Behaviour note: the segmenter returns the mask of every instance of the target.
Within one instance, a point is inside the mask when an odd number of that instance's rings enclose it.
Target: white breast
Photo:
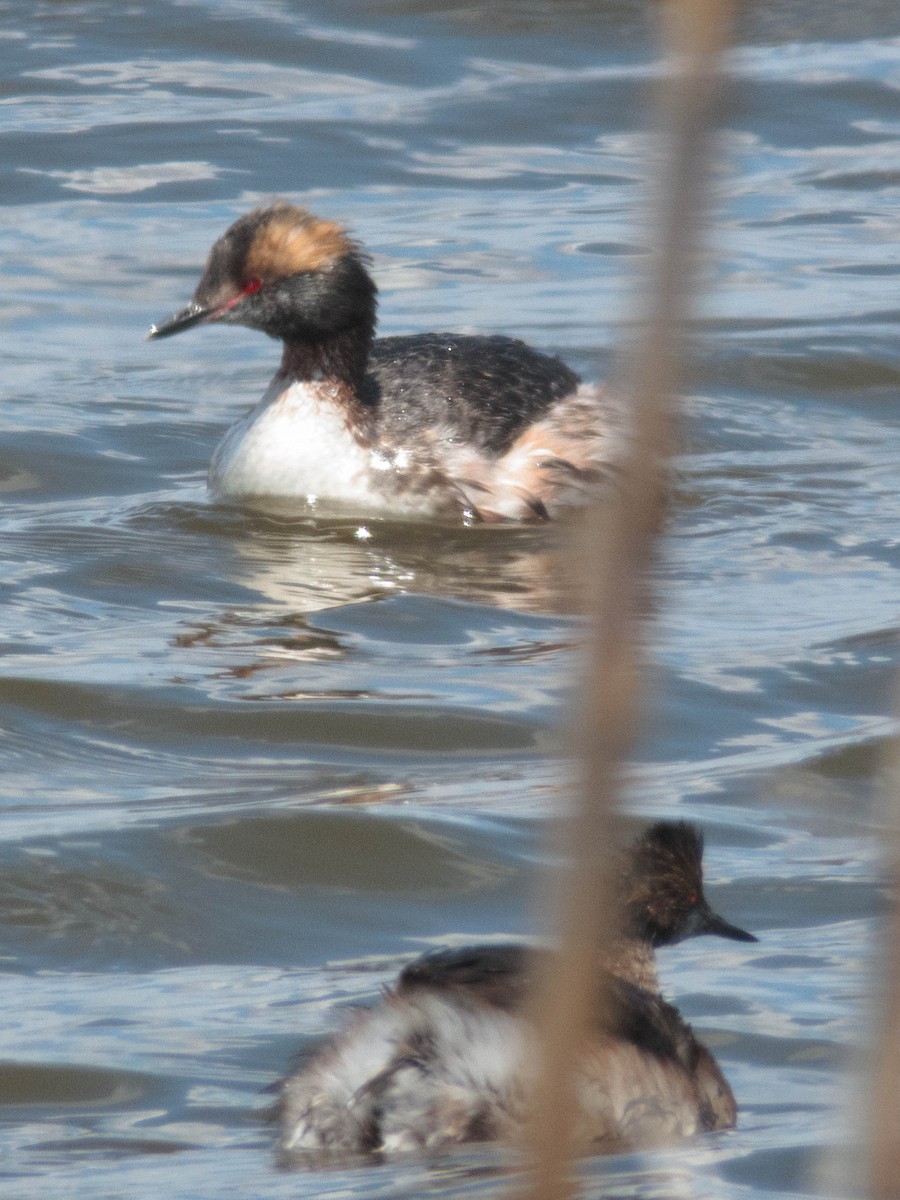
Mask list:
[[[371,452],[349,428],[345,416],[346,408],[337,386],[320,382],[293,382],[285,388],[283,380],[275,379],[258,405],[229,429],[213,454],[209,476],[209,487],[216,498],[231,499],[272,496],[310,499],[325,498],[370,503]]]

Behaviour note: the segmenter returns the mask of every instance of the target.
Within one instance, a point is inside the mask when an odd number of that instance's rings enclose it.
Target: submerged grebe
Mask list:
[[[476,1140],[512,1137],[526,1119],[531,1075],[528,1060],[530,1029],[523,1016],[531,963],[538,951],[519,945],[491,945],[430,953],[407,966],[377,1008],[356,1013],[343,1033],[282,1083],[277,1107],[281,1153],[287,1163],[316,1165],[364,1153],[388,1155]],[[737,1111],[733,1094],[713,1057],[673,1006],[661,999],[653,949],[706,933],[751,943],[757,939],[714,914],[702,893],[702,835],[688,823],[658,822],[632,845],[620,880],[621,934],[603,963],[612,1016],[598,1016],[595,1032],[578,1071],[582,1147],[602,1152],[615,1152],[667,1142],[693,1133],[734,1127]]]
[[[561,362],[509,337],[439,333],[375,339],[377,289],[369,273],[367,256],[338,224],[317,218],[301,207],[280,203],[242,215],[214,244],[190,305],[151,330],[150,338],[164,338],[201,323],[238,323],[283,341],[282,363],[260,403],[230,428],[214,453],[208,481],[216,497],[245,501],[268,497],[292,498],[314,506],[319,500],[368,513],[374,511],[498,520],[543,519],[583,499],[615,452],[611,418],[597,388],[587,387]]]

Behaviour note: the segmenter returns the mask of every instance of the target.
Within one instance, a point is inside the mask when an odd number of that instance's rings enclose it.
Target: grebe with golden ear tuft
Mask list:
[[[190,305],[150,330],[150,339],[162,339],[204,323],[243,324],[283,342],[282,363],[261,401],[227,431],[212,459],[208,483],[215,498],[250,503],[272,497],[308,505],[333,505],[365,515],[462,517],[466,520],[542,521],[584,501],[617,456],[620,437],[612,403],[601,389],[585,384],[562,362],[510,337],[441,333],[375,338],[377,292],[365,253],[341,226],[283,202],[241,216],[214,244]]]

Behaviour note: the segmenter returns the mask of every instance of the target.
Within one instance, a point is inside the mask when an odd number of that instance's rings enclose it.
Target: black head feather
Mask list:
[[[656,946],[672,944],[689,937],[709,933],[736,940],[757,941],[754,936],[730,924],[713,912],[704,896],[702,867],[703,837],[699,830],[688,822],[660,821],[650,826],[632,846],[622,886],[623,919],[626,932]]]

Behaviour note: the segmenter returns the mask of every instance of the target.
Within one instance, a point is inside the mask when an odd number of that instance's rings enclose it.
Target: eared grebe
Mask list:
[[[356,1013],[343,1032],[281,1084],[277,1110],[281,1153],[286,1163],[316,1165],[365,1153],[387,1155],[469,1141],[511,1137],[526,1121],[532,1071],[529,1062],[530,1028],[523,1015],[534,955],[552,953],[515,945],[490,945],[433,952],[409,964],[376,1008]],[[660,997],[653,950],[705,932],[750,943],[757,939],[714,914],[702,893],[702,835],[688,823],[658,822],[632,845],[619,881],[620,934],[603,961],[605,1004],[599,1008],[595,1031],[578,1071],[582,1147],[602,1152],[615,1152],[667,1142],[693,1133],[734,1127],[737,1111],[733,1093],[713,1057],[674,1007]]]
[[[214,244],[190,305],[151,330],[150,338],[164,338],[202,323],[236,323],[258,329],[283,342],[282,363],[260,403],[228,430],[212,458],[208,484],[216,497],[248,502],[274,496],[314,506],[320,501],[364,512],[461,516],[468,520],[540,520],[584,499],[616,452],[612,406],[561,362],[509,337],[439,333],[375,339],[376,291],[365,254],[338,224],[317,218],[303,208],[280,203],[242,215]]]

